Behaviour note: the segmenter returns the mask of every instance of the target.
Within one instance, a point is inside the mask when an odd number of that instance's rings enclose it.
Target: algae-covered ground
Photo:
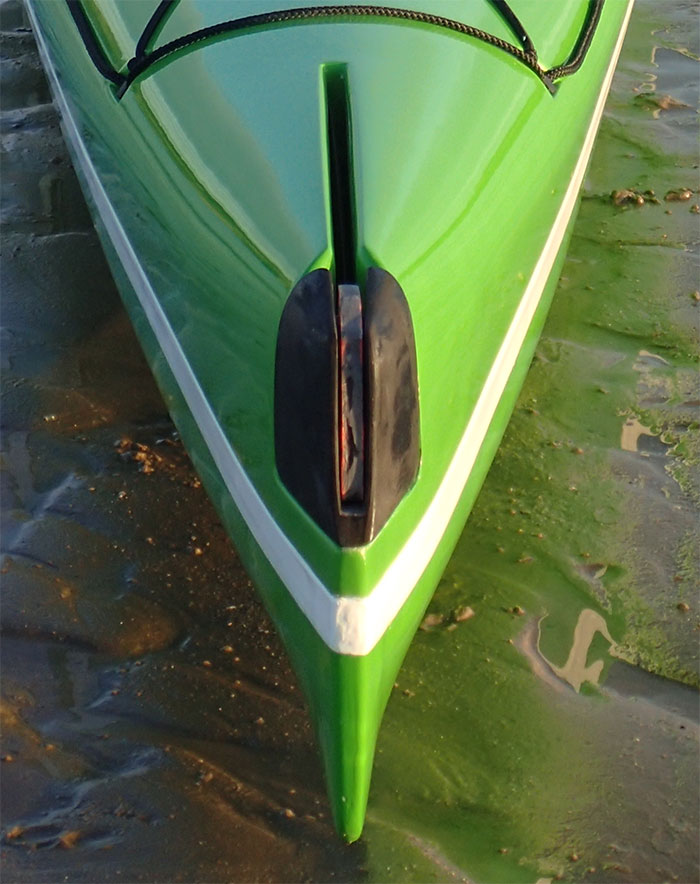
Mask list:
[[[400,674],[380,734],[365,835],[356,845],[341,845],[332,829],[311,727],[282,648],[177,439],[121,306],[78,192],[21,5],[0,3],[2,39],[3,277],[2,845],[3,881],[518,881],[689,882],[698,880],[698,702],[700,446],[699,316],[698,37],[696,3],[638,0],[589,172],[562,280],[525,387],[487,481]]]
[[[479,881],[527,881],[537,877],[600,881],[697,880],[698,567],[700,532],[698,514],[700,422],[697,145],[698,49],[690,5],[638,3],[584,189],[582,205],[557,295],[522,395],[480,497],[431,606],[430,627],[414,640],[382,731],[368,841],[371,854],[382,856],[380,830],[389,828],[400,845],[391,856],[406,858],[405,846],[445,863],[442,877],[463,872]],[[453,612],[467,604],[474,615],[455,629]],[[412,877],[399,868],[392,879]]]

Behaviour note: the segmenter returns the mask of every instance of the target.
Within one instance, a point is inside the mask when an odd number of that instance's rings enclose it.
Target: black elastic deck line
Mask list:
[[[93,30],[88,18],[83,9],[80,0],[67,0],[68,8],[90,57],[93,63],[102,76],[109,80],[119,88],[123,87],[127,78],[116,70],[109,61]]]
[[[589,4],[586,20],[573,50],[566,62],[557,67],[550,69],[547,73],[553,80],[571,75],[579,70],[589,49],[602,12],[604,0],[593,0]]]
[[[148,47],[177,0],[161,0],[139,40],[134,57],[128,62],[126,75],[115,70],[109,63],[93,32],[79,0],[66,0],[89,55],[100,73],[117,86],[117,98],[121,99],[133,82],[158,62],[207,40],[237,33],[259,27],[335,19],[372,18],[407,21],[439,27],[476,39],[502,50],[519,61],[536,75],[551,93],[555,93],[554,81],[575,73],[581,66],[589,49],[600,18],[605,0],[590,0],[586,19],[572,52],[565,63],[545,71],[539,64],[534,46],[524,27],[505,0],[490,0],[518,37],[524,48],[519,48],[508,41],[480,29],[452,19],[423,12],[387,6],[365,5],[335,5],[313,6],[266,12],[227,21],[191,32],[150,51]]]
[[[511,54],[529,68],[551,89],[551,83],[533,56],[505,40],[475,27],[447,18],[426,13],[393,7],[369,5],[334,5],[295,8],[252,15],[216,24],[185,35],[159,47],[147,55],[134,60],[134,64],[129,66],[129,73],[119,92],[119,98],[123,95],[134,80],[153,65],[165,58],[206,40],[262,26],[338,18],[380,18],[402,20],[441,27],[479,40]]]
[[[536,58],[537,54],[533,43],[527,32],[522,24],[509,5],[505,0],[489,0],[508,24],[511,29],[522,43],[523,50]]]
[[[159,4],[149,20],[145,28],[138,41],[135,51],[134,57],[129,63],[130,69],[135,59],[146,56],[150,48],[153,41],[157,36],[168,17],[175,7],[177,0],[160,0]]]

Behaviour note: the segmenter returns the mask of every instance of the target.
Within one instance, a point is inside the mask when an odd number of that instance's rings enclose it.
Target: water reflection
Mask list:
[[[646,373],[655,368],[663,366],[667,367],[670,365],[668,361],[662,357],[643,349],[639,351],[638,356],[633,366],[635,370],[641,373]]]
[[[644,425],[636,418],[628,418],[623,424],[621,432],[620,446],[624,451],[637,452],[644,456],[648,456],[648,452],[640,451],[639,444],[640,436],[648,436],[654,438],[656,434],[654,434],[650,428]]]
[[[572,645],[566,663],[560,668],[542,654],[539,645],[539,627],[542,621],[538,625],[538,639],[537,648],[539,653],[556,676],[567,683],[578,693],[585,681],[595,685],[599,683],[606,661],[599,659],[587,665],[589,652],[596,634],[602,635],[610,644],[608,653],[612,656],[616,656],[616,645],[609,632],[606,621],[599,613],[591,609],[584,609],[580,614],[574,632]]]
[[[609,657],[617,656],[617,646],[610,633],[606,622],[602,615],[594,610],[588,608],[581,611],[576,624],[566,662],[559,666],[543,652],[541,645],[543,623],[549,618],[548,614],[527,624],[517,641],[517,646],[527,659],[535,675],[555,689],[560,691],[566,683],[578,694],[583,684],[587,682],[593,685],[598,685],[609,660],[599,658],[588,664],[588,658],[596,636],[600,635],[609,645],[607,653]]]

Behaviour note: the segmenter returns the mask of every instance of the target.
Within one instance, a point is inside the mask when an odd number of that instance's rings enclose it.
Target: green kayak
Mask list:
[[[346,841],[358,839],[363,826],[378,728],[399,667],[476,498],[520,390],[556,284],[581,186],[631,10],[631,0],[405,0],[399,8],[356,5],[312,6],[276,0],[31,0],[30,13],[73,157],[121,294],[188,451],[287,647],[308,701],[322,753],[335,823]]]

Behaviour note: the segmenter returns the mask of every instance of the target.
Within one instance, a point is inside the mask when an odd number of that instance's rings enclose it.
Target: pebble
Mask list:
[[[456,609],[453,615],[453,618],[456,623],[465,621],[473,617],[475,613],[471,607],[466,605],[462,605]]]
[[[686,188],[680,188],[680,189],[669,191],[664,198],[667,201],[687,201],[692,197],[693,193],[692,191]]]
[[[673,108],[685,108],[689,107],[687,104],[672,97],[671,95],[666,94],[664,95],[655,97],[653,103],[661,110],[667,110]]]
[[[613,203],[617,206],[621,206],[630,204],[640,206],[644,205],[645,201],[644,196],[640,193],[636,191],[628,189],[620,189],[612,192],[611,196]]]
[[[442,624],[444,620],[443,614],[431,613],[426,615],[419,628],[424,631],[428,631]]]
[[[60,838],[59,841],[60,846],[66,849],[70,849],[75,846],[81,837],[81,833],[76,830],[65,832]]]

